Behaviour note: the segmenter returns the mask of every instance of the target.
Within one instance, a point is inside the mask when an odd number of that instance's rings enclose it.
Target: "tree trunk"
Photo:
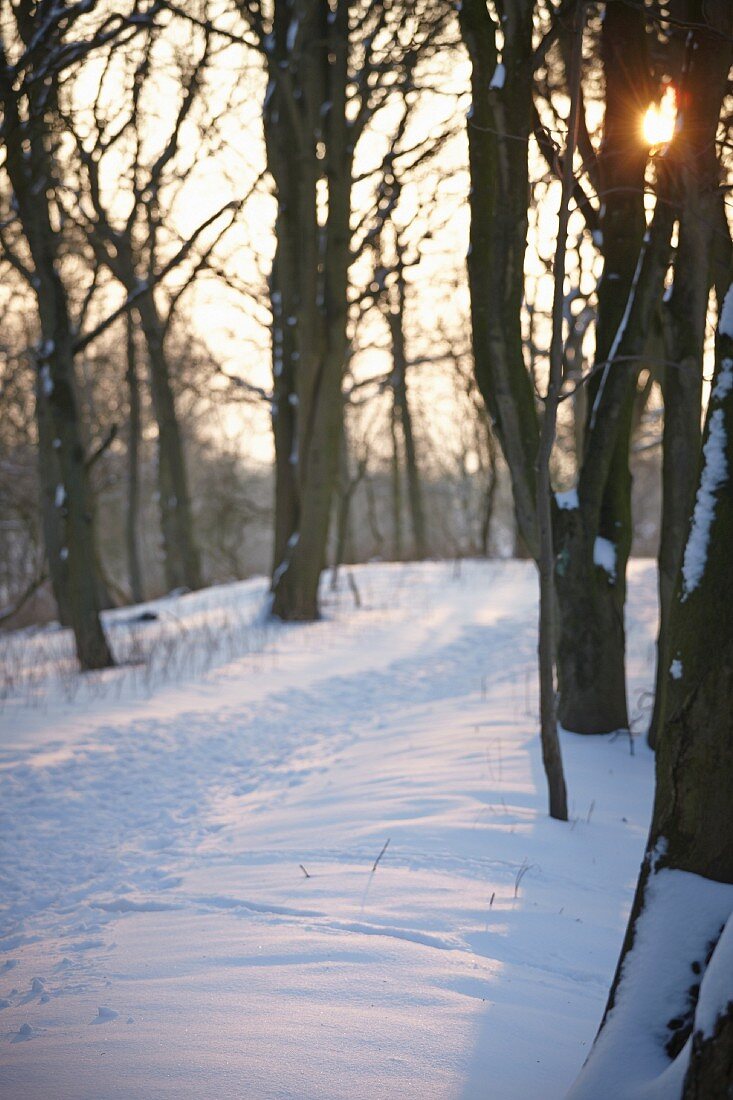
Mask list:
[[[286,270],[286,255],[292,249],[288,237],[290,231],[284,197],[280,195],[276,231],[277,243],[270,283],[270,294],[272,313],[273,385],[272,427],[275,446],[275,491],[273,561],[272,574],[274,578],[279,565],[286,560],[289,539],[297,531],[299,511],[296,477],[297,455],[297,396],[295,386],[297,355],[292,321],[297,307],[292,295],[294,279],[292,274]]]
[[[391,440],[390,477],[391,502],[393,535],[392,548],[392,556],[395,561],[403,560],[402,515],[402,479],[400,445],[397,428],[398,414],[394,401],[394,391],[393,393],[393,403],[390,412],[390,436]]]
[[[729,1097],[733,1088],[731,1005],[733,998],[733,804],[730,793],[733,788],[733,577],[728,554],[733,537],[733,290],[729,290],[719,332],[716,370],[707,417],[697,493],[670,615],[669,642],[673,660],[668,672],[666,716],[658,745],[655,800],[651,828],[629,924],[601,1029],[588,1061],[571,1093],[572,1100],[601,1100],[606,1096],[643,1096],[659,1077],[644,1078],[644,1067],[678,1062],[666,1092],[654,1093],[688,1098]],[[628,1028],[634,1028],[635,1055],[626,1066]],[[658,980],[663,982],[663,996],[653,994]],[[645,1012],[639,1016],[640,998]]]
[[[647,153],[638,136],[638,125],[651,96],[643,12],[619,3],[609,3],[604,14],[602,48],[606,82],[606,103],[603,144],[599,159],[601,188],[604,270],[598,291],[596,367],[606,364],[588,382],[588,417],[580,482],[590,448],[597,445],[592,433],[606,392],[607,371],[623,372],[628,393],[620,396],[616,431],[603,442],[607,452],[603,478],[589,495],[579,494],[579,514],[559,526],[558,594],[560,599],[561,636],[558,647],[561,721],[565,728],[581,733],[605,733],[629,727],[626,698],[624,609],[626,565],[631,541],[631,482],[628,459],[635,381],[641,363],[632,368],[608,363],[619,351],[617,335],[623,329],[634,290],[645,229],[643,184]]]
[[[320,576],[325,563],[331,507],[337,476],[343,410],[341,387],[347,349],[348,283],[353,145],[345,112],[348,77],[349,23],[348,3],[341,0],[330,15],[326,6],[311,5],[296,24],[297,36],[302,42],[300,61],[290,69],[299,93],[289,104],[284,103],[282,89],[272,92],[278,103],[278,117],[288,110],[300,110],[302,126],[294,136],[290,126],[273,125],[269,137],[270,163],[278,185],[288,165],[294,163],[298,174],[296,183],[297,309],[295,316],[297,421],[294,460],[298,500],[297,528],[289,535],[284,555],[273,573],[273,614],[285,620],[312,620],[319,616],[318,591]],[[290,53],[290,12],[282,8],[283,22],[275,25],[276,47],[286,60]],[[319,182],[327,183],[327,205],[320,202]]]
[[[165,579],[168,590],[183,588],[195,590],[202,586],[200,560],[194,538],[188,484],[183,448],[168,364],[164,346],[164,327],[158,313],[152,291],[139,299],[137,306],[148,353],[150,387],[153,409],[158,429],[158,491],[164,554]]]
[[[0,100],[4,108],[5,166],[13,192],[13,198],[33,262],[33,287],[37,301],[42,343],[37,352],[36,414],[41,452],[55,451],[56,462],[51,465],[60,474],[52,502],[59,518],[46,516],[44,525],[53,545],[46,550],[60,558],[66,569],[48,559],[53,584],[59,586],[55,593],[61,614],[67,614],[74,634],[77,655],[82,669],[101,669],[114,663],[101,623],[96,584],[96,564],[91,505],[74,376],[73,338],[65,287],[58,272],[58,236],[54,230],[47,195],[55,177],[48,147],[45,117],[51,91],[37,78],[25,87],[29,117],[23,121],[19,109],[20,97],[10,82],[7,58],[0,42]],[[44,487],[45,510],[49,510],[48,483]]]
[[[427,543],[422,488],[418,465],[407,385],[407,363],[404,324],[406,288],[400,241],[397,245],[398,250],[397,277],[395,281],[395,309],[388,312],[387,319],[390,328],[393,369],[392,384],[395,409],[398,415],[403,437],[408,500],[413,539],[413,555],[416,560],[425,559],[427,552]]]
[[[142,573],[138,539],[139,507],[139,454],[141,435],[141,408],[139,382],[137,372],[135,337],[135,330],[132,316],[129,312],[126,319],[126,332],[127,368],[126,375],[129,403],[127,464],[127,505],[125,519],[125,536],[131,597],[134,603],[140,603],[143,599]]]
[[[54,505],[62,519],[60,525],[64,544],[58,553],[65,566],[65,590],[59,598],[65,603],[74,635],[77,655],[82,669],[89,670],[109,667],[113,660],[100,620],[97,586],[97,564],[94,539],[92,509],[74,387],[71,333],[64,289],[52,263],[46,270],[36,261],[39,286],[37,291],[44,339],[39,359],[39,388],[42,392],[41,405],[47,403],[57,453],[60,479],[55,491]],[[57,581],[64,577],[58,569],[55,574]],[[39,410],[39,421],[47,414]]]
[[[65,545],[64,527],[60,510],[56,505],[57,488],[61,481],[61,473],[51,420],[50,410],[41,385],[39,372],[37,376],[36,395],[36,418],[38,434],[38,472],[40,492],[40,505],[42,526],[46,556],[52,591],[56,602],[59,622],[63,627],[70,627],[72,622],[69,601],[68,566],[66,554],[61,555]]]
[[[557,413],[563,378],[563,356],[564,288],[570,201],[574,183],[574,160],[577,138],[585,9],[578,3],[573,16],[572,62],[568,76],[571,97],[555,252],[551,342],[549,352],[549,375],[537,459],[537,524],[540,548],[538,563],[540,586],[539,632],[538,652],[539,662],[541,740],[543,761],[548,785],[550,817],[567,822],[567,795],[557,725],[555,682],[556,652],[556,623],[555,557],[553,541],[553,499],[551,481],[551,458],[556,435]]]
[[[532,62],[533,0],[522,0],[510,8],[504,25],[504,81],[493,81],[497,69],[496,26],[484,0],[464,0],[459,9],[460,30],[471,61],[472,106],[467,125],[471,182],[470,201],[471,220],[468,265],[474,364],[477,383],[507,460],[511,478],[518,530],[536,561],[538,550],[535,492],[535,464],[539,434],[533,388],[523,359],[521,309],[524,291],[524,261],[528,223],[529,178],[527,153],[532,116]]]
[[[715,277],[716,234],[720,196],[717,189],[720,173],[715,137],[729,70],[728,60],[717,35],[698,31],[690,36],[682,92],[686,104],[683,126],[668,154],[678,203],[679,234],[672,293],[665,308],[666,363],[664,375],[663,500],[659,564],[660,620],[654,714],[649,729],[649,742],[654,748],[663,720],[670,653],[667,637],[669,614],[695,489],[695,475],[699,456],[703,357],[710,286]]]

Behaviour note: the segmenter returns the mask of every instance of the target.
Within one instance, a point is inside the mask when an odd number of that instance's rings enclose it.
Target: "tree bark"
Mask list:
[[[729,61],[717,35],[701,29],[691,32],[680,96],[685,103],[682,127],[668,154],[670,172],[674,174],[674,188],[679,224],[672,293],[665,307],[666,364],[664,373],[663,500],[659,563],[660,626],[658,640],[655,706],[649,732],[649,743],[654,748],[663,719],[670,654],[667,636],[669,614],[693,497],[701,437],[702,373],[709,291],[715,277],[716,231],[719,227],[718,210],[721,200],[717,189],[720,173],[715,137],[728,78]]]
[[[523,0],[509,7],[504,25],[504,85],[493,81],[497,68],[496,30],[485,0],[463,0],[459,13],[461,32],[471,63],[472,105],[467,125],[471,182],[470,203],[471,220],[468,270],[472,325],[472,340],[476,380],[510,468],[518,530],[536,561],[539,547],[536,523],[535,466],[539,431],[533,392],[522,351],[521,308],[524,291],[523,269],[528,223],[529,174],[527,153],[532,117],[532,62],[533,1]]]
[[[427,552],[427,541],[422,489],[413,430],[412,414],[409,403],[407,383],[407,362],[404,325],[406,288],[403,260],[400,254],[396,270],[394,310],[389,310],[387,320],[390,329],[393,367],[392,386],[395,410],[398,416],[403,438],[408,500],[413,540],[413,555],[416,560],[425,559]],[[402,246],[397,242],[398,251]]]
[[[574,160],[576,147],[581,80],[583,34],[585,21],[585,7],[579,2],[574,12],[572,54],[569,81],[571,99],[564,162],[554,266],[554,287],[548,383],[537,458],[537,525],[540,551],[538,561],[540,586],[539,635],[538,641],[541,738],[543,762],[548,784],[550,816],[567,822],[567,795],[557,725],[555,682],[556,650],[556,621],[555,555],[553,542],[551,460],[556,433],[557,415],[562,384],[564,339],[564,288],[570,201],[574,183]]]
[[[296,219],[294,226],[296,303],[294,332],[296,364],[293,380],[296,414],[289,460],[293,466],[297,505],[292,518],[297,525],[288,535],[282,557],[273,572],[273,614],[285,620],[312,620],[319,616],[318,586],[325,559],[332,501],[337,476],[342,414],[341,386],[347,350],[347,294],[350,247],[351,184],[353,151],[346,114],[346,89],[348,81],[349,3],[341,0],[329,18],[327,7],[304,3],[297,19],[295,41],[289,42],[292,32],[291,13],[285,4],[276,5],[275,25],[276,59],[293,61],[292,50],[299,51],[298,62],[290,65],[289,73],[299,92],[286,103],[284,91],[275,79],[270,94],[277,113],[269,116],[268,160],[282,198],[292,192]],[[299,111],[300,125],[294,134],[292,125],[280,123],[292,111]],[[319,181],[327,184],[325,211],[319,195]],[[278,475],[285,460],[281,454],[275,464]],[[288,500],[283,487],[275,502]],[[276,448],[282,444],[276,431]],[[284,529],[277,540],[282,544]]]
[[[599,287],[595,361],[597,370],[588,383],[588,414],[579,483],[588,485],[587,462],[591,448],[597,449],[596,422],[607,415],[604,403],[608,373],[622,374],[627,392],[620,397],[614,433],[602,442],[607,451],[602,478],[590,493],[579,493],[579,510],[570,523],[561,523],[558,530],[561,637],[559,643],[560,719],[565,728],[581,733],[604,733],[629,727],[626,694],[624,609],[626,566],[631,543],[631,480],[628,457],[635,383],[640,365],[605,364],[618,354],[617,336],[625,322],[646,230],[643,189],[647,151],[637,132],[651,94],[643,12],[615,1],[606,6],[602,34],[602,52],[606,82],[606,102],[603,144],[599,158],[602,246],[605,267]],[[613,558],[612,569],[596,563]],[[645,342],[645,328],[635,350]]]
[[[390,483],[393,537],[392,546],[392,554],[393,560],[398,561],[402,560],[404,555],[402,529],[403,525],[402,518],[403,514],[402,501],[402,478],[400,444],[397,427],[398,423],[398,413],[394,401],[390,413],[390,434],[391,444],[390,467]]]
[[[613,1037],[624,1034],[640,993],[638,974],[655,981],[650,965],[665,918],[672,921],[661,942],[668,960],[674,958],[675,989],[667,979],[665,996],[653,1018],[643,1019],[644,1034],[634,1037],[654,1051],[681,1059],[684,1076],[681,1098],[728,1097],[733,1089],[731,1010],[733,987],[730,940],[733,905],[733,804],[730,793],[733,788],[733,577],[728,553],[733,537],[733,293],[730,289],[718,338],[716,371],[707,416],[696,497],[670,615],[669,642],[673,660],[668,672],[666,716],[658,745],[654,809],[645,858],[604,1021],[588,1061],[570,1095],[575,1100],[597,1100],[601,1084],[624,1056]],[[684,920],[675,910],[688,897]],[[707,998],[708,1003],[702,1018],[698,1008]]]
[[[128,314],[126,319],[127,383],[129,406],[127,463],[127,496],[125,520],[125,536],[131,597],[134,603],[140,603],[143,599],[142,573],[138,537],[139,515],[139,455],[141,436],[141,408],[134,326],[132,315]]]
[[[86,670],[105,668],[114,663],[101,623],[96,581],[96,561],[90,496],[74,375],[73,337],[66,291],[58,271],[58,237],[53,227],[48,196],[55,178],[46,127],[47,101],[38,100],[51,94],[41,80],[26,79],[27,119],[21,119],[18,94],[11,84],[7,60],[0,44],[0,99],[4,110],[5,164],[20,220],[33,262],[34,284],[42,340],[37,355],[36,413],[42,452],[48,453],[49,445],[56,455],[59,480],[55,488],[53,504],[59,517],[47,517],[43,528],[52,534],[53,545],[46,550],[51,554],[57,553],[65,568],[49,559],[49,570],[61,614],[68,613],[80,666]],[[51,505],[44,492],[46,509]]]
[[[139,299],[136,307],[145,339],[148,355],[150,389],[154,414],[158,429],[158,491],[164,554],[165,579],[168,590],[183,588],[195,590],[202,586],[200,560],[194,537],[188,484],[183,447],[167,357],[164,345],[164,326],[158,312],[152,290]]]

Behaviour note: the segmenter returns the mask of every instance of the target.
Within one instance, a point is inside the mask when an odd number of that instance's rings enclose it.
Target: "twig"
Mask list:
[[[525,859],[517,873],[515,880],[514,898],[518,898],[518,893],[519,887],[524,876],[532,865]]]
[[[384,855],[390,842],[390,838],[388,838],[385,843],[379,854],[376,858],[372,867],[372,874],[375,872],[380,861]]]
[[[312,877],[306,869],[302,863],[298,865],[301,870],[302,870],[305,877],[308,878]]]

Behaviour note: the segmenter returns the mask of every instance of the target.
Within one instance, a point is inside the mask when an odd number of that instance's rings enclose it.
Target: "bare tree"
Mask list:
[[[413,72],[415,54],[433,40],[448,8],[431,0],[409,6],[341,0],[332,7],[310,0],[276,0],[271,9],[259,3],[238,5],[265,61],[268,78],[264,118],[268,165],[277,189],[276,252],[271,275],[274,392],[273,423],[276,452],[276,519],[273,582],[273,613],[285,619],[311,619],[318,615],[318,583],[324,560],[341,433],[341,388],[348,342],[352,198],[355,151],[376,112],[393,100],[404,74]]]
[[[53,499],[54,515],[44,493],[44,524],[51,577],[59,606],[67,608],[81,668],[90,669],[111,665],[112,656],[100,622],[90,495],[73,360],[78,346],[70,314],[68,295],[60,269],[61,247],[58,192],[57,143],[52,124],[58,106],[60,77],[94,49],[125,42],[153,19],[157,6],[130,4],[124,13],[109,14],[94,3],[62,5],[21,1],[8,13],[14,37],[9,47],[0,41],[0,100],[3,112],[4,170],[12,191],[11,225],[6,225],[6,254],[31,287],[37,304],[40,340],[35,352],[37,417],[42,480],[46,461],[58,477]],[[7,232],[16,232],[17,249],[7,249]]]
[[[652,315],[661,298],[672,222],[666,205],[658,202],[653,224],[645,229],[643,187],[647,150],[639,139],[638,126],[649,98],[643,11],[612,1],[603,24],[607,75],[606,124],[598,170],[604,200],[601,223],[606,276],[600,285],[596,360],[589,379],[590,403],[577,490],[553,510],[560,615],[558,648],[559,714],[564,727],[581,732],[602,732],[627,727],[624,661],[625,564],[630,544],[628,445],[635,384]],[[469,0],[461,8],[461,27],[472,65],[472,109],[468,124],[471,171],[471,249],[468,262],[476,375],[511,472],[519,531],[533,558],[539,558],[535,466],[540,436],[533,381],[524,360],[521,323],[528,195],[528,144],[533,131],[541,151],[562,170],[550,133],[540,126],[532,104],[533,74],[574,9],[574,4],[560,6],[538,50],[533,50],[533,3],[519,1],[507,8],[501,62],[497,50],[497,28],[483,0]],[[589,229],[597,225],[587,195],[576,180],[572,193]],[[612,62],[623,54],[623,65]]]
[[[156,90],[156,34],[150,33],[122,71],[111,56],[98,86],[96,101],[82,133],[71,110],[66,112],[63,121],[75,140],[79,185],[69,215],[79,218],[97,263],[122,286],[142,332],[147,355],[152,406],[158,433],[158,493],[167,588],[196,588],[202,585],[200,559],[194,534],[187,472],[175,395],[175,370],[169,359],[166,343],[172,320],[183,296],[204,269],[242,204],[230,201],[207,216],[183,241],[177,240],[170,213],[175,195],[182,190],[208,144],[198,143],[192,155],[184,140],[204,88],[212,47],[209,31],[191,27],[191,50],[177,53],[178,105],[166,132],[152,144],[145,110]],[[134,385],[138,377],[128,373],[131,418],[137,401]],[[162,295],[163,273],[179,277],[175,287]],[[110,163],[117,164],[115,189],[105,185]],[[123,109],[118,105],[120,80],[129,82]],[[109,105],[111,85],[117,89],[113,110]]]

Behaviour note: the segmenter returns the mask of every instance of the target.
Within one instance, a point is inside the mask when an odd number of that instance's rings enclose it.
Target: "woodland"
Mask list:
[[[603,1020],[570,1097],[725,1098],[733,1091],[733,205],[731,197],[733,8],[728,0],[177,0],[0,0],[0,641],[3,742],[12,747],[13,701],[35,681],[17,653],[63,635],[66,684],[107,684],[140,658],[115,642],[117,623],[157,619],[159,601],[194,600],[264,575],[261,615],[304,653],[345,600],[356,623],[370,610],[365,590],[387,562],[460,569],[518,558],[536,579],[532,669],[538,711],[529,724],[542,761],[541,813],[571,829],[573,789],[562,759],[571,742],[591,755],[613,737],[654,755],[651,821],[615,975],[607,974]],[[653,559],[658,621],[647,693],[634,699],[629,688],[629,569],[638,558]],[[417,597],[402,629],[404,643],[428,613]],[[661,1065],[645,1079],[644,1041],[660,1052]],[[477,587],[474,600],[507,599],[498,580],[494,592]]]

